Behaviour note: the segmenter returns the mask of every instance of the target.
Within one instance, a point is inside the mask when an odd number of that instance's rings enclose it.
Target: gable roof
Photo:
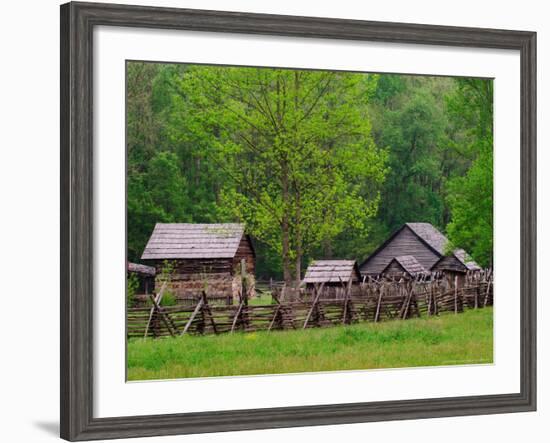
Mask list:
[[[403,256],[394,257],[382,272],[383,274],[390,267],[393,262],[397,262],[408,274],[413,275],[426,272],[425,268],[420,264],[414,256],[408,255]]]
[[[233,223],[202,224],[182,223],[157,223],[142,255],[141,259],[187,259],[210,258],[234,258],[244,234],[244,225]]]
[[[461,249],[458,249],[453,252],[454,256],[460,261],[470,270],[478,270],[482,268],[467,254],[465,250]]]
[[[303,282],[306,283],[326,283],[339,282],[347,283],[351,278],[352,280],[355,272],[355,278],[360,279],[359,269],[355,260],[314,260],[308,267]]]
[[[409,227],[413,232],[427,244],[441,255],[443,255],[445,251],[445,248],[449,240],[438,230],[430,223],[406,223],[405,225]]]
[[[453,253],[454,256],[469,270],[480,270],[481,268],[466,252],[464,249],[456,249]]]
[[[459,267],[462,267],[464,271],[476,270],[480,270],[482,268],[462,249],[456,249],[449,255],[443,256],[432,266],[431,270],[451,270],[458,270],[452,267],[448,260],[455,260]],[[446,261],[447,265],[444,265],[441,263]]]
[[[129,262],[128,263],[127,270],[130,272],[137,273],[150,276],[155,276],[156,272],[155,268],[151,266],[146,266],[146,265]]]
[[[359,266],[360,269],[382,250],[402,231],[407,228],[424,244],[439,256],[443,256],[448,239],[438,230],[434,226],[429,223],[421,222],[407,222],[398,229],[366,258]]]

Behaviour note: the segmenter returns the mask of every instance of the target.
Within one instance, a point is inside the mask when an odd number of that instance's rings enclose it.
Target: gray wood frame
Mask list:
[[[534,411],[536,405],[536,33],[528,32],[317,18],[86,3],[70,3],[61,6],[61,303],[61,437],[72,441],[83,440],[318,425],[526,411]],[[92,102],[92,35],[94,27],[99,25],[173,29],[390,42],[518,50],[521,58],[521,393],[512,394],[344,404],[126,417],[94,418],[92,412],[93,399],[92,344],[93,264]]]

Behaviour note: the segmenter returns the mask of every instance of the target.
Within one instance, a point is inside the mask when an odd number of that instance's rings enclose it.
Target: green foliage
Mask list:
[[[473,158],[470,168],[463,177],[456,177],[449,181],[447,189],[447,200],[453,217],[447,227],[449,237],[452,242],[467,250],[481,266],[491,266],[493,253],[493,93],[493,80],[473,79],[459,79],[457,92],[448,98],[448,106],[455,118],[456,124],[464,129],[465,135],[463,149]]]
[[[442,99],[454,90],[455,85],[452,79],[393,75],[384,75],[379,82],[379,87],[372,107],[373,125],[373,132],[377,145],[387,147],[389,154],[389,173],[382,189],[380,209],[378,219],[383,226],[379,231],[384,236],[400,227],[403,223],[418,221],[429,222],[442,229],[448,221],[448,212],[445,201],[444,188],[447,178],[463,174],[467,168],[467,160],[447,149],[450,138],[456,136],[450,129],[450,118],[446,111],[446,102]]]
[[[160,302],[160,306],[166,307],[171,306],[175,306],[177,303],[177,299],[175,295],[170,291],[165,291],[162,298]]]
[[[162,290],[162,287],[166,285],[168,286],[172,279],[173,274],[175,270],[175,261],[168,260],[164,260],[160,271],[157,275],[157,289],[158,291]],[[160,306],[173,306],[177,304],[177,298],[173,292],[169,288],[165,288],[162,297],[160,301]]]
[[[493,238],[493,159],[492,150],[487,150],[479,155],[470,168],[465,177],[458,177],[449,183],[449,201],[453,216],[452,220],[447,227],[449,238],[456,244],[467,250],[478,263],[483,266],[492,266]]]
[[[148,162],[146,171],[129,174],[127,190],[128,196],[127,210],[128,218],[132,223],[128,223],[128,242],[129,256],[138,259],[155,224],[159,222],[184,222],[189,221],[187,208],[191,205],[187,193],[189,188],[186,178],[181,172],[178,158],[174,153],[161,151],[156,153]]]
[[[302,267],[314,258],[339,258],[362,259],[372,252],[388,235],[406,221],[428,221],[449,234],[453,243],[470,251],[481,264],[490,263],[492,219],[486,218],[491,205],[488,166],[492,155],[492,84],[490,80],[274,69],[243,68],[127,62],[128,173],[127,178],[128,260],[138,261],[156,222],[245,222],[256,246],[258,277],[299,280]],[[475,188],[482,185],[481,199],[476,199]]]
[[[440,365],[488,363],[493,362],[493,308],[469,310],[459,315],[449,314],[433,317],[378,323],[362,323],[354,325],[291,331],[279,331],[199,336],[168,337],[164,339],[131,340],[128,344],[128,380],[165,379],[192,377],[241,375],[384,368],[431,366]]]
[[[389,154],[389,172],[382,189],[380,207],[376,221],[380,227],[372,229],[374,244],[378,244],[404,223],[410,221],[430,222],[448,234],[451,244],[467,250],[482,265],[489,265],[492,261],[492,97],[492,80],[461,78],[452,79],[390,75],[382,75],[379,80],[371,110],[373,133],[377,146],[387,147]]]
[[[172,274],[174,273],[176,262],[172,260],[164,260],[159,274],[157,275],[157,279],[161,284],[170,282],[172,278]]]
[[[210,154],[226,177],[219,198],[220,218],[244,221],[251,234],[281,256],[285,280],[300,279],[301,262],[304,255],[324,242],[330,242],[346,229],[354,229],[366,236],[366,222],[376,214],[378,202],[378,188],[384,177],[386,152],[376,148],[371,138],[367,107],[368,97],[376,86],[376,77],[345,73],[246,68],[192,67],[179,85],[192,111],[188,119],[197,120],[195,127],[216,134],[216,139],[210,138]],[[192,95],[197,89],[201,95]]]
[[[130,273],[127,277],[127,288],[126,292],[127,298],[127,307],[133,307],[135,303],[135,296],[139,287],[139,281],[138,276],[134,273]]]

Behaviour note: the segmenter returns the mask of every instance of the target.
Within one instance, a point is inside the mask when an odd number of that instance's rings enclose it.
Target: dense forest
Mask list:
[[[299,280],[304,268],[312,258],[350,258],[362,260],[398,227],[409,220],[430,222],[448,236],[453,246],[464,247],[482,266],[492,264],[493,182],[492,80],[481,79],[211,66],[127,62],[127,175],[128,259],[137,262],[156,222],[244,222],[256,245],[258,276]]]

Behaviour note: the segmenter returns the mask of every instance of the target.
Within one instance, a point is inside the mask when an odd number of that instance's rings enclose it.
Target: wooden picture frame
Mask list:
[[[536,409],[536,33],[530,32],[317,18],[86,3],[69,3],[61,6],[61,316],[61,437],[70,441],[304,426],[422,418],[532,411]],[[98,25],[288,36],[454,46],[460,47],[510,49],[519,51],[521,60],[521,310],[521,388],[519,394],[508,394],[309,406],[142,416],[99,418],[93,417],[93,259],[92,86],[93,29]]]

